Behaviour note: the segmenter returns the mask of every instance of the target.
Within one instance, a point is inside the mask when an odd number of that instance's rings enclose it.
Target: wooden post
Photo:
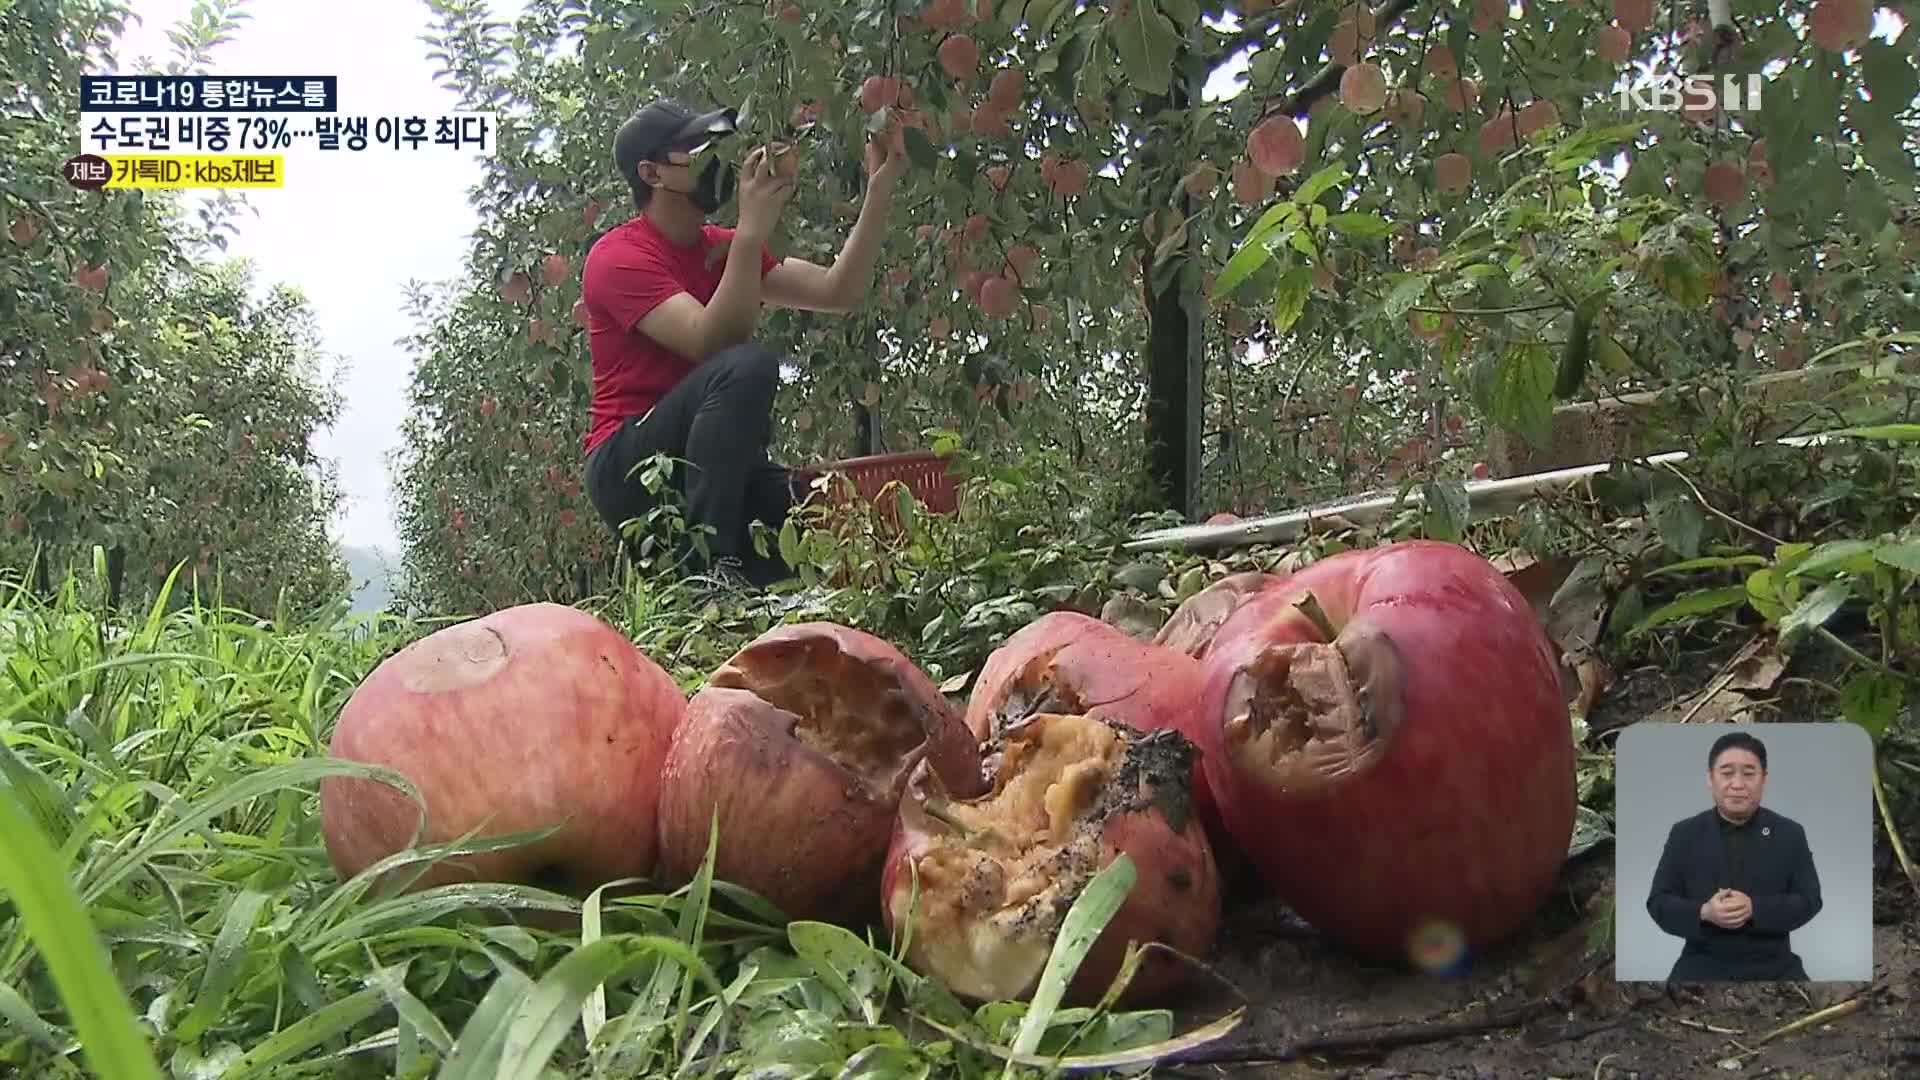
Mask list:
[[[1159,491],[1162,506],[1176,509],[1191,519],[1197,512],[1205,393],[1204,301],[1200,294],[1199,240],[1190,231],[1183,250],[1174,255],[1180,270],[1157,292],[1152,286],[1155,276],[1151,252],[1141,261],[1149,302],[1148,396],[1146,418],[1149,475]],[[1165,104],[1169,110],[1183,110],[1201,99],[1206,77],[1189,33],[1188,44],[1175,55],[1175,77]],[[1176,204],[1183,217],[1191,213],[1191,201],[1183,193]],[[1156,198],[1152,205],[1156,210],[1165,203]],[[1178,184],[1179,171],[1174,172],[1172,183]]]

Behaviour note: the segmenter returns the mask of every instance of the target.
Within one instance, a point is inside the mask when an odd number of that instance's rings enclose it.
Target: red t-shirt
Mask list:
[[[677,246],[642,213],[603,235],[591,248],[582,268],[582,298],[587,310],[593,386],[589,427],[583,446],[589,454],[627,419],[648,412],[695,364],[642,333],[637,324],[658,305],[684,290],[704,305],[710,301],[721,280],[734,229],[705,223],[700,239],[690,246]],[[780,262],[763,246],[762,276]]]

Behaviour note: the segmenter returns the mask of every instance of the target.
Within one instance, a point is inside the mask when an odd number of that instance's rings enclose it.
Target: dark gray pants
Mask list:
[[[792,575],[776,551],[764,560],[755,553],[748,523],[758,519],[777,532],[796,500],[791,473],[768,460],[772,408],[779,375],[779,354],[752,342],[724,349],[692,370],[646,415],[630,418],[586,458],[585,489],[598,514],[619,537],[622,523],[645,515],[658,504],[634,467],[660,452],[683,461],[674,468],[672,486],[685,500],[686,526],[712,526],[707,542],[712,556],[737,558],[750,581],[765,585]]]

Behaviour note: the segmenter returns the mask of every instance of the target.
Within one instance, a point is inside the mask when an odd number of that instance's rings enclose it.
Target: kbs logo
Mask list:
[[[1708,75],[1681,76],[1670,73],[1623,86],[1618,93],[1622,111],[1639,110],[1665,112],[1713,110],[1723,112],[1757,111],[1761,108],[1763,77],[1757,74],[1712,76]]]

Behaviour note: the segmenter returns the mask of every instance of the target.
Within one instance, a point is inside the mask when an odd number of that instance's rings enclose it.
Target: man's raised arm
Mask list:
[[[792,186],[780,178],[766,162],[764,147],[748,153],[741,170],[739,222],[728,251],[721,280],[709,302],[704,305],[684,291],[654,307],[637,325],[643,333],[697,365],[727,347],[747,342],[754,335],[762,299],[762,257],[768,237]]]
[[[885,142],[870,143],[866,149],[869,180],[856,223],[830,268],[789,255],[765,277],[765,300],[775,306],[832,313],[846,313],[859,307],[869,293],[877,259],[883,245],[893,194],[907,163],[903,130],[895,127]]]

